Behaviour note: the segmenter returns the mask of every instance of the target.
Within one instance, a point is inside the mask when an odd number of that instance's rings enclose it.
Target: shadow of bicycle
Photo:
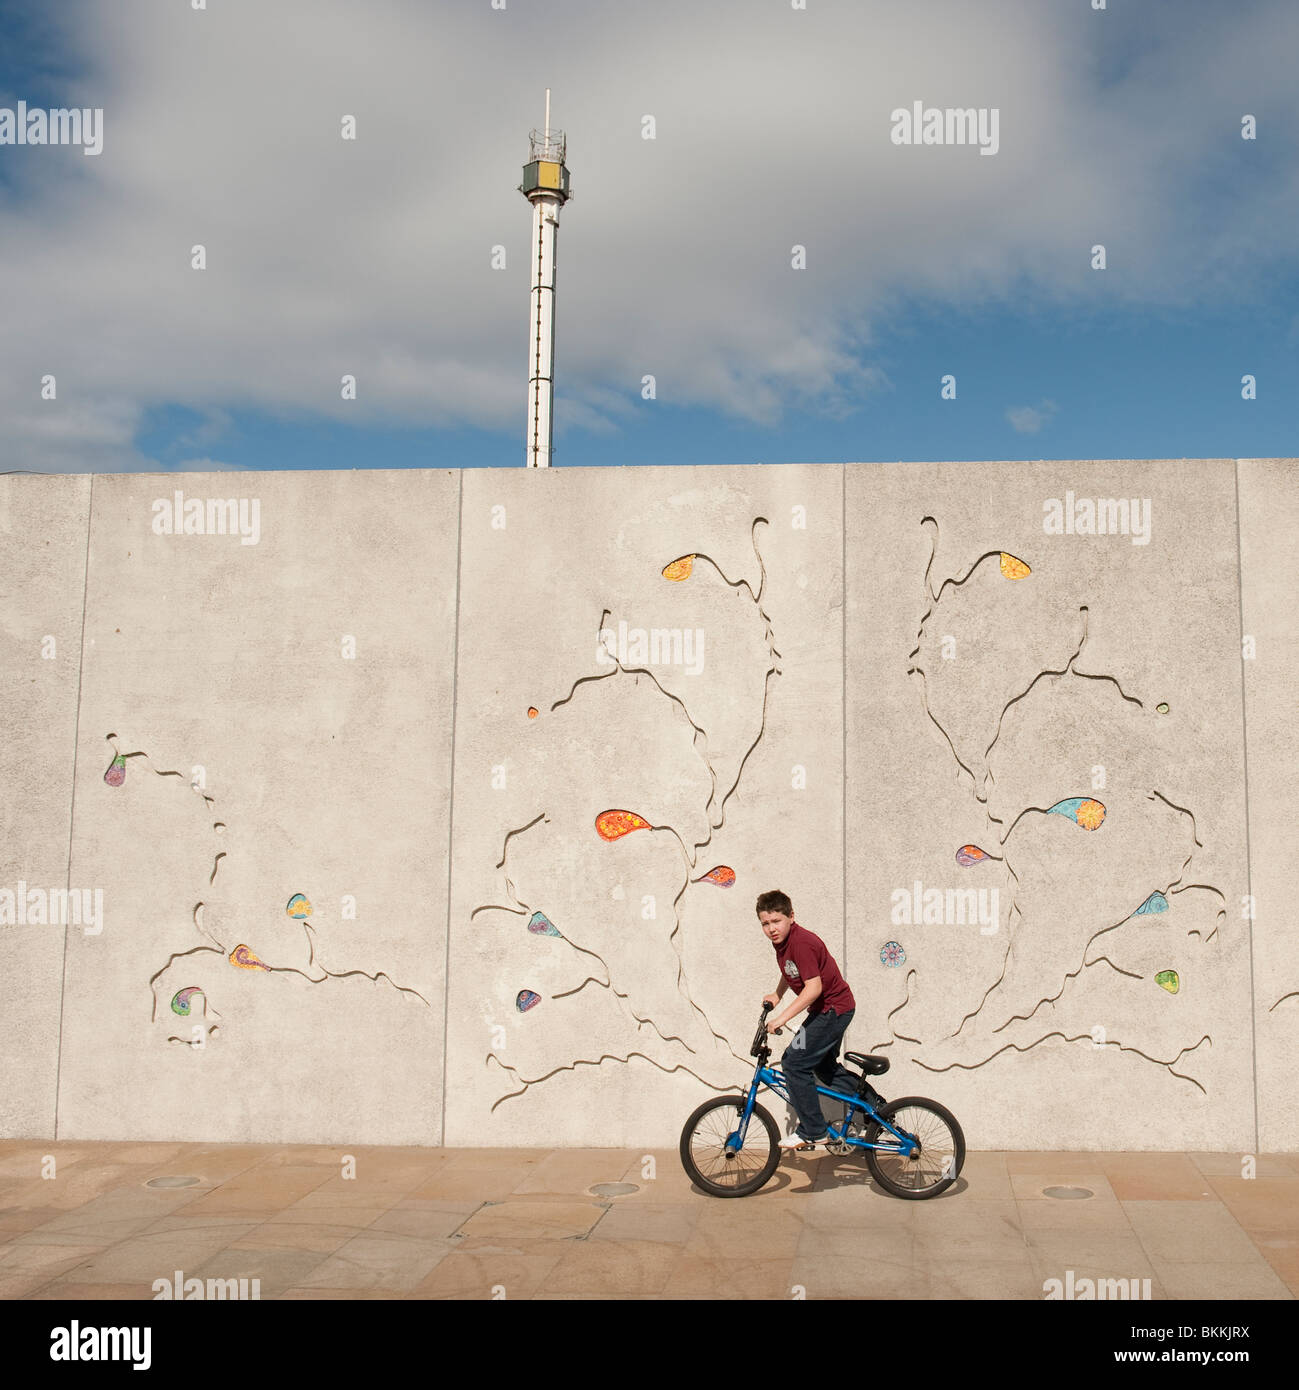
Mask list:
[[[918,1199],[900,1198],[884,1190],[872,1179],[864,1157],[854,1155],[838,1156],[821,1154],[809,1158],[797,1154],[794,1161],[816,1166],[810,1173],[781,1164],[763,1187],[750,1195],[749,1200],[778,1196],[787,1199],[813,1195],[827,1191],[860,1189],[863,1193],[891,1202],[915,1202],[936,1203],[959,1197],[968,1190],[969,1183],[959,1175],[953,1185],[935,1197]],[[701,1196],[711,1196],[696,1185],[691,1184],[691,1192]]]

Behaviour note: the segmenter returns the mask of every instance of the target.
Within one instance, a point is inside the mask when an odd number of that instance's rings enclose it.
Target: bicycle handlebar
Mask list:
[[[751,1048],[750,1055],[759,1056],[761,1051],[764,1046],[768,1031],[766,1027],[766,1020],[767,1016],[774,1006],[770,1003],[764,1000],[758,1025]],[[774,1030],[777,1036],[782,1035],[783,1029]]]

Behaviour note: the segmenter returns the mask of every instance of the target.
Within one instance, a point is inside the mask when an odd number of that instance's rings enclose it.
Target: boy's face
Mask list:
[[[779,912],[766,911],[759,913],[759,920],[765,935],[777,946],[783,944],[793,924],[793,917]]]

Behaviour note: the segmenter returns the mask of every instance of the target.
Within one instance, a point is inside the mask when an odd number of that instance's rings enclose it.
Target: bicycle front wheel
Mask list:
[[[755,1103],[743,1142],[736,1148],[736,1133],[747,1100],[747,1096],[721,1096],[706,1101],[693,1112],[683,1128],[679,1150],[684,1169],[693,1182],[710,1195],[721,1197],[740,1197],[757,1191],[769,1180],[779,1161],[779,1132],[772,1116],[760,1105]]]
[[[889,1103],[880,1109],[879,1115],[896,1129],[915,1138],[916,1142],[910,1155],[866,1149],[868,1165],[875,1181],[886,1191],[901,1198],[915,1200],[931,1198],[948,1189],[958,1176],[965,1158],[965,1142],[960,1126],[950,1112],[937,1103],[925,1098],[909,1097]],[[872,1122],[864,1136],[869,1142],[895,1144],[897,1140],[877,1123]]]

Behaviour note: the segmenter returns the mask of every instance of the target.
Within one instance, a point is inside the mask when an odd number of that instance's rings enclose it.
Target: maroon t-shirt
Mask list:
[[[783,944],[773,944],[780,969],[789,986],[795,994],[801,993],[808,979],[819,977],[822,985],[821,995],[806,1012],[810,1018],[829,1008],[841,1015],[855,1008],[855,1000],[834,959],[819,936],[801,927],[795,920]]]

